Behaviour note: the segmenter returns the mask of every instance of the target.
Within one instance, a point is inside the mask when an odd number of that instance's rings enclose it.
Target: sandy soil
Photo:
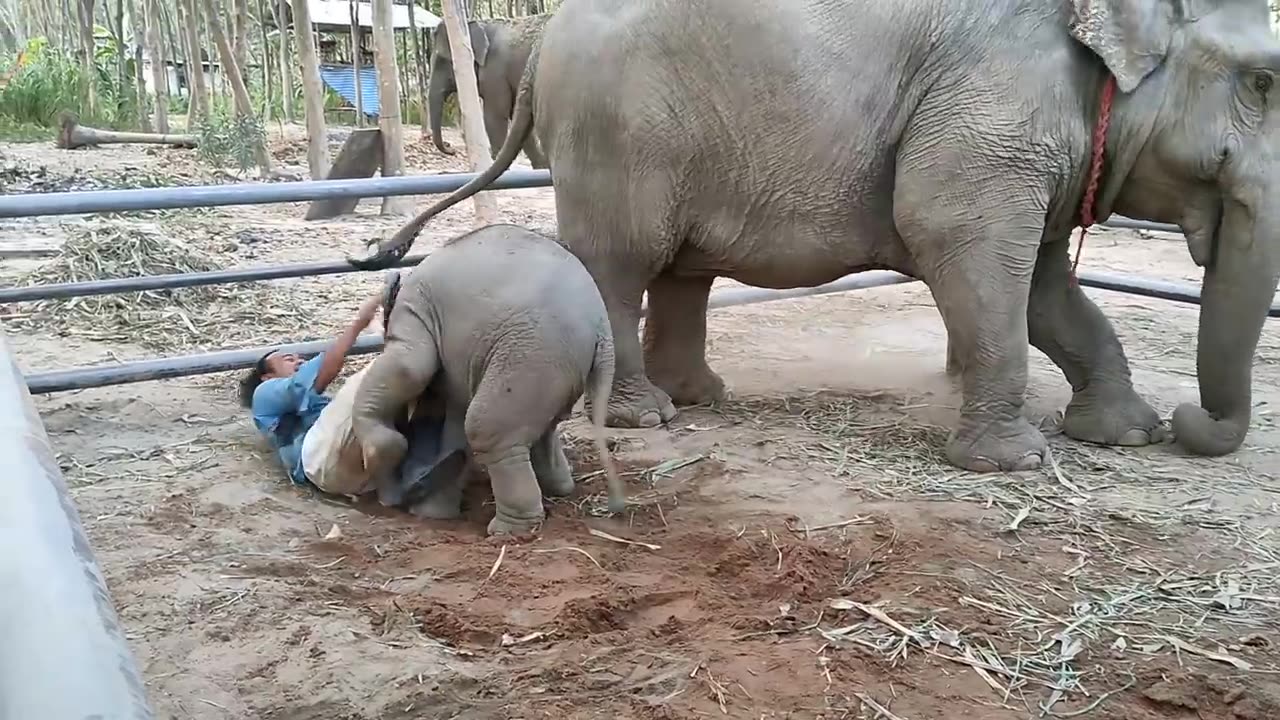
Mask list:
[[[290,487],[234,399],[234,376],[218,375],[43,396],[37,400],[161,718],[866,718],[1002,720],[1027,717],[1265,719],[1280,716],[1280,545],[1277,541],[1280,339],[1267,327],[1255,366],[1255,425],[1243,450],[1220,460],[1188,458],[1169,445],[1134,451],[1092,447],[1054,435],[1054,466],[1015,476],[974,476],[949,467],[939,456],[957,404],[957,387],[945,375],[943,329],[925,287],[909,285],[718,310],[710,314],[709,354],[734,393],[720,408],[688,408],[666,429],[610,432],[640,507],[625,517],[603,518],[602,481],[578,416],[566,427],[582,487],[575,498],[550,503],[546,530],[534,543],[501,545],[483,537],[492,499],[484,486],[473,487],[466,519],[424,523],[370,504],[354,505]],[[349,274],[266,284],[307,307],[305,324],[276,317],[220,325],[200,342],[176,343],[57,320],[32,329],[24,305],[0,309],[26,372],[252,343],[277,337],[320,338],[336,333],[380,276]],[[397,226],[370,199],[352,218],[305,224],[302,204],[169,213],[116,220],[160,229],[239,266],[336,258]],[[1166,416],[1179,402],[1195,401],[1195,307],[1098,291],[1093,293],[1124,340],[1139,390]],[[47,174],[207,181],[215,177],[187,152],[119,147],[80,152],[0,145],[0,166],[47,167]],[[1199,278],[1179,239],[1104,230],[1090,237],[1083,266],[1177,280]],[[45,218],[0,222],[0,252],[58,243],[107,219]],[[1051,433],[1070,390],[1055,367],[1033,350],[1028,412]],[[541,189],[498,193],[504,218],[536,228],[554,227],[553,195]],[[433,221],[417,249],[427,249],[471,224],[469,204]],[[416,173],[463,169],[421,143],[411,151]],[[298,128],[289,128],[274,155],[296,173],[305,156]],[[2,260],[0,282],[11,283],[46,259],[38,256]],[[222,312],[216,305],[188,319],[199,329]]]

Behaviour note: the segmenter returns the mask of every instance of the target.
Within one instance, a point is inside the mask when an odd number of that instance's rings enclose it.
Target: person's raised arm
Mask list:
[[[365,300],[360,307],[356,317],[346,329],[335,340],[332,346],[325,351],[313,385],[315,392],[322,393],[341,371],[348,353],[362,332],[372,321],[381,303],[381,295],[379,294]]]

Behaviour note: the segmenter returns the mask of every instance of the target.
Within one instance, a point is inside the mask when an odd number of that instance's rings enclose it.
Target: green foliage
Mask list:
[[[198,138],[198,153],[202,160],[211,165],[222,167],[233,166],[243,173],[256,164],[256,149],[265,145],[266,139],[265,127],[256,115],[246,117],[234,115],[225,102],[215,102],[208,118],[198,122],[194,130]]]
[[[26,62],[0,91],[0,137],[18,140],[49,139],[48,130],[56,125],[58,114],[71,111],[86,125],[104,128],[133,128],[137,118],[136,95],[132,86],[119,87],[115,67],[118,50],[113,42],[100,42],[96,48],[92,72],[97,92],[97,109],[92,114],[87,106],[87,79],[78,60],[73,54],[51,46],[45,37],[37,37],[30,40],[24,49]],[[7,72],[17,60],[17,55],[0,56],[0,73]]]

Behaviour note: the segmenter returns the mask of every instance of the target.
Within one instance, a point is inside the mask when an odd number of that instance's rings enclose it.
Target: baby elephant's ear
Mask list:
[[[1174,28],[1181,17],[1181,0],[1072,0],[1074,8],[1070,31],[1074,38],[1088,47],[1101,58],[1116,79],[1119,91],[1127,93],[1135,89],[1143,79],[1164,61],[1170,45]]]

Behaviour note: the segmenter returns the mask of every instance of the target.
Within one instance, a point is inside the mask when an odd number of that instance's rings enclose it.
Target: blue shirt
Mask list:
[[[292,376],[265,380],[254,392],[251,409],[255,425],[271,442],[292,482],[298,485],[308,485],[302,462],[302,446],[304,436],[331,400],[313,389],[324,355],[322,353],[302,364]]]

